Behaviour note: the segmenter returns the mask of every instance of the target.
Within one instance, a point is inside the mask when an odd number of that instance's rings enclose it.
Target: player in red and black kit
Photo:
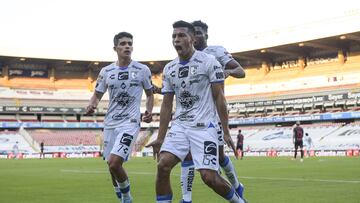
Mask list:
[[[298,121],[296,122],[296,126],[293,130],[293,143],[295,144],[295,148],[294,159],[296,159],[297,155],[297,150],[299,146],[301,150],[301,161],[303,161],[303,154],[304,156],[303,147],[303,139],[304,131],[302,127],[300,126],[300,122]]]
[[[243,146],[244,137],[243,134],[241,132],[241,130],[238,130],[237,141],[236,150],[238,154],[240,150],[241,152],[241,158],[242,160],[244,155]]]

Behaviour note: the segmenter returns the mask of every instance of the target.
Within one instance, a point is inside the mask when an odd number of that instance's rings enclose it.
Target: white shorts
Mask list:
[[[121,157],[126,161],[129,159],[129,155],[131,154],[132,148],[134,144],[135,143],[140,130],[140,127],[137,125],[129,125],[113,129],[104,129],[104,141],[103,156],[106,161],[108,161],[110,154],[114,154]]]
[[[218,144],[218,137],[216,125],[212,125],[211,127],[193,128],[186,128],[177,124],[173,123],[170,130],[167,134],[163,144],[160,151],[166,151],[171,153],[178,157],[182,162],[190,151],[192,155],[193,161],[196,169],[205,169],[218,170],[219,166],[218,159],[219,155]]]

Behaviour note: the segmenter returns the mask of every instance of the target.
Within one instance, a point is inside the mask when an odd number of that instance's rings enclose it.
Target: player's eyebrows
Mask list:
[[[132,40],[122,40],[121,42],[120,40],[118,44],[122,46],[126,45],[127,44],[130,46],[132,46],[133,43]]]
[[[175,36],[181,37],[185,37],[186,35],[186,33],[184,32],[179,32],[177,33],[173,33],[172,36],[173,39],[177,37]]]

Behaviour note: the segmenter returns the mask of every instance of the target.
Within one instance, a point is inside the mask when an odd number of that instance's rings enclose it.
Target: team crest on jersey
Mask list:
[[[130,104],[134,102],[135,98],[136,97],[131,96],[126,92],[120,92],[118,96],[114,98],[114,101],[117,102],[120,107],[124,108],[128,106]]]
[[[189,74],[189,66],[184,66],[186,67],[181,67],[179,68],[178,77],[181,78],[187,77]]]
[[[122,83],[120,87],[123,89],[127,88],[126,87],[126,84],[124,83]]]
[[[192,75],[196,75],[197,74],[197,70],[198,66],[190,66],[190,74]]]
[[[183,108],[188,109],[192,108],[197,101],[199,100],[199,96],[195,95],[196,96],[191,95],[191,93],[187,91],[182,91],[184,92],[181,92],[179,99],[180,103]]]
[[[132,79],[136,79],[138,74],[138,72],[131,72],[131,77]]]

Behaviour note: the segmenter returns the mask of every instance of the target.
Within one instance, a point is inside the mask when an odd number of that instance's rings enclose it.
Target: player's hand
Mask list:
[[[153,93],[156,94],[161,94],[161,88],[154,85],[153,86]]]
[[[90,115],[94,113],[96,109],[96,106],[92,105],[88,105],[86,108],[85,116],[86,115]]]
[[[147,111],[145,111],[144,116],[143,114],[142,120],[147,123],[150,123],[152,120],[152,113],[150,113]]]
[[[153,149],[153,156],[154,160],[159,160],[159,155],[161,146],[163,142],[163,141],[157,139],[152,142],[146,145],[145,147],[152,147]]]
[[[237,154],[236,149],[233,141],[230,135],[231,134],[225,133],[224,134],[224,140],[226,143],[233,151],[236,159],[238,159],[238,152]]]

